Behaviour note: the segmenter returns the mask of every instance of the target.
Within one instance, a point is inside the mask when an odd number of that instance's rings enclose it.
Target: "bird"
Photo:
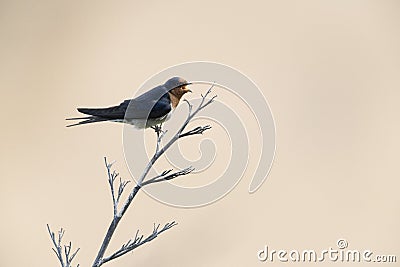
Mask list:
[[[193,84],[180,77],[172,77],[163,84],[155,87],[133,99],[124,100],[120,105],[103,108],[77,108],[78,112],[88,115],[90,115],[85,117],[71,118],[67,118],[67,120],[80,120],[82,121],[72,124],[66,126],[69,127],[86,124],[107,121],[111,121],[129,124],[139,129],[153,127],[151,128],[157,127],[171,117],[171,113],[177,106],[183,95],[189,92],[193,92],[186,86]]]

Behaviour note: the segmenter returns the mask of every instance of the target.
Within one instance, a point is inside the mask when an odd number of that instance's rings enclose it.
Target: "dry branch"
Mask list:
[[[52,249],[56,255],[62,267],[71,267],[72,261],[80,249],[79,247],[75,252],[74,251],[71,255],[72,244],[70,241],[68,245],[64,245],[64,251],[63,249],[63,245],[61,244],[63,236],[65,232],[62,227],[58,232],[58,235],[56,239],[55,233],[51,231],[50,227],[47,223],[47,228],[52,241],[54,246]],[[76,266],[79,267],[79,264]]]

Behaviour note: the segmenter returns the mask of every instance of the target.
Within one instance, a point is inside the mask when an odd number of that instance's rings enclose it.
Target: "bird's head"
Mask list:
[[[169,93],[173,94],[175,96],[179,99],[186,93],[188,92],[192,92],[191,90],[187,88],[187,85],[191,84],[184,79],[180,77],[173,77],[166,81],[164,85],[167,89]]]

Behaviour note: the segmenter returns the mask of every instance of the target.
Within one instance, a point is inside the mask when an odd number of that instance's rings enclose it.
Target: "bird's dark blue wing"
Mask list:
[[[149,118],[152,119],[161,117],[167,115],[171,110],[171,103],[168,92],[163,86],[159,86],[131,100],[125,114],[125,119],[145,119]]]
[[[168,93],[166,93],[160,100],[156,102],[156,103],[153,107],[150,113],[149,118],[153,119],[154,118],[158,118],[167,115],[171,110],[171,102]]]
[[[166,93],[158,99],[139,99],[135,99],[131,100],[125,115],[125,119],[146,119],[148,118],[153,119],[161,117],[167,115],[171,110],[171,104],[170,99],[168,93]]]
[[[120,104],[121,105],[105,108],[78,108],[79,112],[97,117],[111,120],[136,119],[153,119],[161,117],[167,115],[171,110],[171,103],[168,92],[164,86],[158,86],[132,100],[126,100]]]

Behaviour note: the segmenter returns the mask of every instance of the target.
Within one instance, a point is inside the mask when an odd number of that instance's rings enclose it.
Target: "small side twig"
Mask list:
[[[115,196],[114,182],[119,175],[115,170],[113,171],[111,170],[112,166],[115,163],[108,163],[106,157],[104,157],[105,164],[107,169],[108,179],[112,197],[113,205],[114,216],[116,216],[118,212],[118,206],[120,198],[125,188],[130,181],[129,180],[125,181],[124,182],[120,176],[118,189],[117,196]]]
[[[175,178],[184,175],[186,175],[194,171],[195,169],[191,166],[189,167],[184,169],[180,171],[175,172],[171,174],[168,174],[173,170],[167,170],[160,174],[142,183],[142,187],[149,184],[165,181],[174,179]]]
[[[203,132],[209,129],[211,129],[211,126],[209,125],[205,125],[207,126],[199,126],[193,129],[179,135],[179,138],[185,137],[187,136],[199,134],[203,134]]]
[[[81,248],[77,248],[77,250],[71,254],[72,247],[72,243],[70,241],[68,245],[64,245],[64,250],[63,252],[63,247],[61,243],[62,241],[63,236],[65,232],[62,227],[58,232],[58,236],[56,239],[55,233],[51,231],[50,227],[47,223],[47,228],[52,241],[54,246],[52,249],[56,255],[62,267],[71,267],[72,262],[76,255],[80,249]],[[76,266],[79,267],[79,264]]]
[[[122,247],[118,250],[108,257],[103,258],[103,263],[104,263],[119,257],[127,253],[148,242],[154,239],[160,234],[178,224],[174,221],[169,223],[165,224],[163,228],[159,230],[160,224],[156,226],[154,223],[153,231],[149,236],[144,239],[143,240],[143,235],[139,236],[139,230],[137,230],[136,234],[133,240],[132,239],[128,240],[128,242],[122,245]]]

